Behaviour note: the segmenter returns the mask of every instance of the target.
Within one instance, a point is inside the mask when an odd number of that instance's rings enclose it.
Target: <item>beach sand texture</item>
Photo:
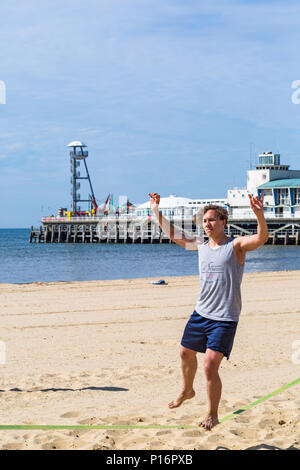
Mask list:
[[[0,366],[1,373],[0,396],[1,417],[0,424],[81,425],[151,425],[176,426],[195,425],[206,415],[206,391],[203,367],[203,355],[198,354],[198,369],[195,382],[196,397],[174,410],[168,410],[168,402],[177,396],[181,388],[179,345],[184,327],[195,306],[199,283],[198,276],[165,278],[168,285],[157,286],[150,284],[151,279],[142,279],[82,282],[38,283],[23,285],[0,284],[1,307],[0,312],[1,338],[6,347],[6,362]],[[243,308],[230,360],[223,360],[220,371],[223,384],[223,392],[219,412],[221,418],[289,383],[300,377],[300,354],[295,347],[300,339],[300,271],[245,274],[242,286]],[[222,423],[209,432],[199,428],[189,429],[55,430],[0,430],[0,449],[159,449],[300,449],[300,383]]]

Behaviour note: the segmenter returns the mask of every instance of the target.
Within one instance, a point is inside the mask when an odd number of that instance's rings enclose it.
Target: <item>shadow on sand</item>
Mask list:
[[[294,447],[293,445],[287,448],[283,449],[279,447],[266,444],[263,443],[261,444],[242,449],[243,451],[248,450],[298,450],[299,452],[299,448]],[[221,446],[219,446],[215,449],[218,450],[234,450]]]
[[[99,387],[89,386],[91,387],[86,387],[77,389],[67,388],[51,388],[43,389],[37,390],[39,389],[29,390],[24,390],[17,388],[15,388],[7,390],[0,390],[0,392],[25,392],[29,393],[38,392],[45,392],[72,391],[83,391],[87,390],[98,391],[109,391],[114,392],[127,391],[130,389],[115,387]]]

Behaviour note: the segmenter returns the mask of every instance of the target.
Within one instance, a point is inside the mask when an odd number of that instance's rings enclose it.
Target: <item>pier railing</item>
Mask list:
[[[43,225],[38,229],[31,228],[30,241],[49,243],[171,243],[169,237],[160,228],[154,216],[136,217],[130,214],[86,217],[48,217],[42,219]],[[273,214],[266,217],[269,231],[269,243],[276,244],[299,244],[300,230],[300,217],[281,214]],[[249,235],[257,233],[257,222],[254,214],[249,212],[241,217],[230,218],[226,227],[226,234],[233,237]],[[177,216],[169,220],[191,238],[202,233],[200,227],[196,226],[192,217]]]
[[[100,216],[99,215],[79,217],[80,216],[62,217],[57,216],[45,217],[41,219],[41,223],[78,223],[82,224],[89,223],[96,223],[104,221],[133,220],[137,221],[150,220],[155,220],[152,215],[143,216],[139,216],[132,214],[122,214],[118,215],[112,214]],[[265,216],[266,220],[278,220],[276,219],[296,220],[300,221],[300,211],[295,214],[285,213],[276,213],[265,212]],[[229,213],[229,220],[239,221],[250,220],[256,221],[255,214],[250,210],[248,211],[244,211],[241,213],[233,215]],[[193,220],[191,216],[179,215],[178,216],[174,216],[169,220]]]

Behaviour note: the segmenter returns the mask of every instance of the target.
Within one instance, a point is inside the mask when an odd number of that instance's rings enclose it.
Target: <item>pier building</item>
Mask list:
[[[290,170],[288,165],[280,164],[280,154],[275,154],[272,152],[265,152],[258,155],[258,163],[254,170],[247,170],[247,188],[239,188],[229,189],[227,195],[227,201],[230,211],[230,215],[234,218],[244,218],[251,215],[250,207],[248,197],[248,193],[255,195],[263,195],[264,199],[265,213],[266,218],[291,217],[300,219],[300,170]]]
[[[162,197],[160,201],[160,210],[164,216],[168,217],[193,216],[198,212],[200,208],[208,204],[214,204],[226,207],[227,203],[227,199],[215,198],[217,199],[193,199],[181,197],[177,197],[176,195],[171,195],[168,197]],[[150,203],[149,199],[146,203],[141,204],[136,207],[136,216],[144,216],[151,215]]]
[[[195,215],[200,208],[208,204],[216,204],[227,208],[229,213],[229,221],[226,228],[227,236],[241,236],[256,233],[256,218],[250,207],[248,194],[257,195],[263,195],[265,215],[269,230],[269,243],[276,244],[299,244],[300,234],[300,170],[291,170],[289,166],[281,163],[280,155],[272,152],[265,152],[258,155],[258,162],[255,168],[247,171],[246,182],[246,187],[228,189],[226,198],[210,198],[194,199],[172,195],[161,198],[160,208],[164,216],[190,234],[195,234],[199,228],[195,224]],[[43,217],[39,229],[31,227],[30,242],[101,243],[170,243],[169,239],[161,230],[151,212],[149,200],[134,207],[129,211],[116,211],[102,210],[98,207],[94,194],[86,163],[88,153],[84,144],[78,141],[73,141],[68,146],[72,148],[70,153],[72,177],[71,181],[72,211],[61,209],[56,217]],[[81,200],[79,192],[78,179],[88,179],[91,193],[88,200]],[[81,202],[92,202],[92,208],[88,211],[81,211],[77,204]],[[82,177],[79,172],[79,161],[83,161],[87,176]]]

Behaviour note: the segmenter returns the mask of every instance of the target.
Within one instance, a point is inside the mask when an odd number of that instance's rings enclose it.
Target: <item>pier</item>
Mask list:
[[[158,225],[152,220],[137,218],[125,217],[121,218],[113,217],[107,217],[105,218],[96,220],[77,218],[71,221],[51,221],[43,222],[44,226],[40,226],[38,230],[31,227],[30,236],[30,242],[45,243],[172,243],[162,231]]]
[[[50,218],[42,219],[43,226],[36,229],[31,226],[29,242],[34,243],[121,243],[132,244],[136,243],[145,244],[173,243],[158,225],[155,218],[151,217],[133,217],[128,215],[120,217],[115,216],[99,218],[100,217],[77,218],[75,217],[70,220],[67,218]],[[275,217],[271,218],[266,218],[269,231],[269,239],[267,244],[278,245],[299,245],[300,239],[300,219],[292,218]],[[225,233],[230,237],[245,236],[255,234],[257,230],[256,218],[250,217],[246,219],[230,219],[226,227]],[[189,235],[197,235],[199,230],[192,219],[172,218],[170,222],[182,229]]]
[[[248,194],[263,196],[265,217],[268,225],[269,237],[267,244],[278,245],[299,245],[300,231],[300,170],[289,170],[289,165],[280,164],[280,154],[265,152],[259,155],[259,161],[255,169],[247,171],[247,188],[235,188],[227,190],[227,199],[191,199],[172,195],[160,198],[160,210],[167,220],[192,237],[200,233],[202,229],[195,225],[194,218],[207,204],[219,205],[228,209],[229,217],[225,232],[229,237],[245,236],[257,233],[257,219],[250,208]],[[57,216],[43,217],[41,226],[37,229],[31,227],[29,241],[39,243],[107,243],[150,244],[173,243],[161,229],[152,213],[149,200],[136,206],[130,203],[127,197],[125,202],[114,207],[110,193],[104,204],[98,206],[94,193],[86,161],[88,157],[87,145],[80,141],[73,141],[67,145],[70,149],[71,179],[71,193],[72,199],[71,210],[64,208],[58,209]],[[84,188],[89,191],[85,198],[80,195],[79,190]],[[81,208],[81,203],[89,205],[86,211]]]

